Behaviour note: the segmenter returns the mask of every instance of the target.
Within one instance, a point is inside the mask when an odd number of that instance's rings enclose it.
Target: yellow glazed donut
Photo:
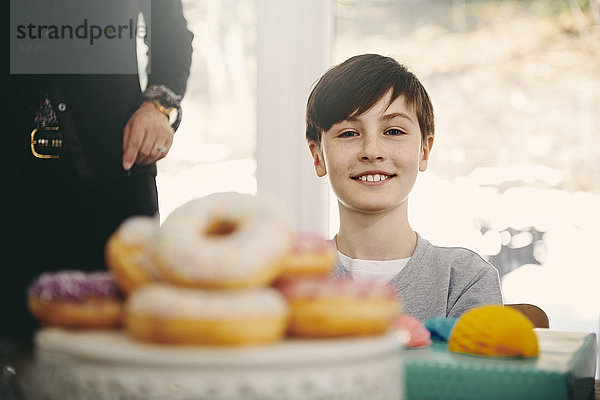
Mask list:
[[[120,289],[127,295],[140,285],[153,281],[160,280],[160,275],[153,250],[156,242],[156,238],[159,228],[159,221],[157,217],[139,216],[134,216],[125,220],[110,237],[105,248],[106,263],[113,274],[115,280]]]
[[[319,234],[308,232],[296,232],[292,238],[292,247],[289,253],[283,259],[284,269],[281,278],[289,278],[305,276],[322,275],[328,275],[334,267],[337,259],[337,253],[333,241],[326,239]]]
[[[125,324],[127,332],[134,339],[149,342],[171,344],[244,345],[271,342],[281,339],[285,333],[289,316],[288,305],[278,291],[269,287],[244,289],[225,291],[214,291],[171,286],[164,284],[153,283],[139,288],[127,299]]]
[[[270,201],[250,195],[230,192],[212,194],[202,198],[189,201],[174,211],[167,217],[160,230],[158,245],[161,271],[166,280],[175,284],[196,287],[220,289],[230,289],[246,287],[255,287],[268,284],[279,276],[283,268],[281,260],[290,247],[290,232],[278,209]]]
[[[398,301],[391,286],[372,281],[355,281],[351,279],[316,278],[299,278],[280,281],[277,287],[288,301],[291,311],[291,318],[289,328],[289,333],[295,336],[306,337],[323,337],[364,336],[381,334],[391,327],[394,320],[401,312],[401,305]]]

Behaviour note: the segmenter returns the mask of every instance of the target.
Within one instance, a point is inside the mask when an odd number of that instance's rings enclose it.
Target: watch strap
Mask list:
[[[182,115],[181,102],[182,96],[177,94],[162,84],[158,85],[153,84],[148,86],[141,96],[146,100],[152,101],[156,108],[168,117],[174,131],[176,131],[181,121]],[[171,117],[174,108],[177,112],[176,118],[172,122]]]

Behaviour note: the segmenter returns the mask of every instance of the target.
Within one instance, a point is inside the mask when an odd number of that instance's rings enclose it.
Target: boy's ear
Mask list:
[[[428,160],[430,155],[431,150],[433,146],[434,139],[433,135],[428,135],[424,142],[423,143],[421,151],[421,156],[419,166],[419,171],[423,172],[424,171],[426,170],[428,164]]]
[[[327,172],[322,151],[320,145],[314,141],[309,141],[309,148],[313,159],[313,163],[317,177],[321,177],[325,176]]]

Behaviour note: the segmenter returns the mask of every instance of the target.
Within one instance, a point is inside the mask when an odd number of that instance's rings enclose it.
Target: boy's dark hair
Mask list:
[[[329,130],[333,125],[342,121],[350,116],[359,115],[367,111],[392,88],[392,94],[390,103],[402,95],[406,98],[407,105],[415,111],[420,127],[423,143],[427,136],[434,134],[434,120],[433,107],[428,94],[416,76],[405,67],[392,58],[374,54],[364,54],[353,57],[330,69],[322,76],[313,89],[308,99],[306,117],[306,139],[320,144],[322,132]]]

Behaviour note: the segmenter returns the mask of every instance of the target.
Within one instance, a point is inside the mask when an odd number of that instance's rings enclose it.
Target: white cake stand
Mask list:
[[[118,399],[229,400],[294,400],[377,399],[386,400],[403,398],[403,386],[402,348],[408,336],[403,332],[394,331],[381,336],[365,338],[320,340],[287,340],[267,345],[239,347],[205,347],[149,345],[133,341],[120,331],[71,331],[54,328],[47,328],[37,333],[35,360],[26,372],[24,389],[31,398],[75,400],[85,399],[110,400]]]

